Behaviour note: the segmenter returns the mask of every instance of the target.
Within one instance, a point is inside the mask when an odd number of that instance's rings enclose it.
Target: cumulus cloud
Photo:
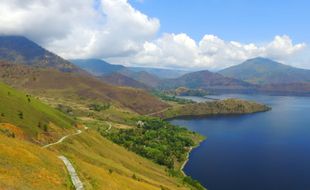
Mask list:
[[[132,7],[127,0],[11,0],[1,0],[0,5],[0,34],[7,34],[24,35],[37,42],[41,45],[66,58],[102,58],[117,63],[121,63],[130,65],[164,67],[197,68],[218,69],[239,63],[246,59],[258,56],[268,57],[276,60],[285,62],[304,49],[306,44],[302,43],[298,44],[294,44],[289,36],[284,35],[280,36],[275,36],[273,40],[264,44],[242,43],[235,41],[226,41],[214,35],[205,35],[198,43],[185,33],[175,34],[163,34],[157,38],[160,25],[158,18],[151,18]]]
[[[293,44],[293,43],[289,36],[285,35],[281,36],[275,36],[271,42],[259,45],[253,43],[245,44],[235,41],[226,41],[214,35],[205,35],[198,43],[185,34],[166,34],[160,38],[152,42],[145,42],[144,46],[144,50],[135,55],[132,59],[131,62],[142,65],[159,65],[163,67],[172,67],[205,68],[212,69],[214,70],[237,64],[247,59],[260,56],[263,57],[267,57],[279,61],[284,62],[305,48],[306,44],[302,43],[298,44]]]
[[[152,38],[158,30],[160,24],[158,19],[154,18],[150,18],[132,7],[126,0],[73,0],[1,0],[0,5],[0,33],[5,34],[11,34],[24,35],[67,58],[82,57],[102,57],[127,56],[136,52],[142,47],[144,42]]]

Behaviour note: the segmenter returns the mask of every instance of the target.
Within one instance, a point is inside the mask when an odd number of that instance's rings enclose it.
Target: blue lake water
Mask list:
[[[191,152],[189,161],[184,168],[185,173],[200,181],[209,190],[310,190],[310,97],[290,97],[270,96],[256,95],[258,96],[236,95],[224,95],[216,98],[237,97],[256,101],[270,105],[273,109],[268,112],[238,116],[216,116],[207,118],[191,119],[175,119],[170,122],[179,125],[184,126],[205,136],[207,136],[207,140]]]

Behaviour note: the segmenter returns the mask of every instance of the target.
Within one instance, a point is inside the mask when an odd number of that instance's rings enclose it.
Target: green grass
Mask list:
[[[42,103],[34,97],[26,94],[22,92],[16,90],[0,82],[0,123],[11,123],[23,129],[24,132],[31,137],[35,136],[41,132],[48,132],[51,123],[61,128],[70,128],[74,124],[74,120],[63,113]]]
[[[183,183],[183,178],[169,176],[168,173],[167,168],[159,165],[132,152],[104,138],[95,130],[91,129],[91,128],[81,134],[68,139],[62,143],[55,146],[53,148],[66,156],[74,165],[80,178],[83,182],[86,189],[129,190],[158,190],[162,189],[177,190],[195,189],[193,187]]]

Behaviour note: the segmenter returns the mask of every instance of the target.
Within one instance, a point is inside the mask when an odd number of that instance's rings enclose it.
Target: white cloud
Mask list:
[[[155,18],[150,18],[132,7],[126,0],[103,0],[99,1],[87,0],[22,0],[1,0],[0,5],[0,33],[5,34],[15,34],[24,35],[32,39],[55,52],[67,58],[80,57],[108,57],[128,55],[135,53],[142,48],[144,41],[151,39],[155,35],[159,28],[159,20]]]
[[[186,34],[164,34],[160,37],[156,39],[160,25],[159,19],[151,18],[132,7],[126,0],[14,0],[0,0],[0,34],[10,34],[25,35],[47,48],[66,58],[86,58],[93,57],[106,59],[118,63],[133,64],[143,66],[193,68],[197,68],[218,69],[239,63],[246,59],[258,56],[268,57],[286,63],[293,63],[294,56],[301,53],[307,44],[302,43],[298,44],[294,44],[289,36],[277,36],[270,42],[262,44],[258,44],[250,43],[246,44],[235,41],[226,41],[214,35],[205,35],[198,43]]]
[[[268,57],[279,61],[284,62],[305,48],[306,44],[303,43],[299,44],[293,44],[291,38],[285,35],[281,36],[277,36],[270,42],[262,45],[252,44],[254,43],[245,44],[234,41],[226,41],[214,35],[206,35],[197,43],[185,34],[165,34],[164,36],[152,42],[146,42],[144,46],[144,50],[135,55],[130,61],[144,66],[150,65],[155,66],[169,67],[206,68],[214,70],[237,64],[247,59],[260,56],[264,57]]]

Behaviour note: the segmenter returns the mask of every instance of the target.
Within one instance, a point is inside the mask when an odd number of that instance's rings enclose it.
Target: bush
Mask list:
[[[108,103],[104,103],[106,104],[91,104],[88,106],[90,110],[97,111],[98,112],[109,109],[111,105]]]

